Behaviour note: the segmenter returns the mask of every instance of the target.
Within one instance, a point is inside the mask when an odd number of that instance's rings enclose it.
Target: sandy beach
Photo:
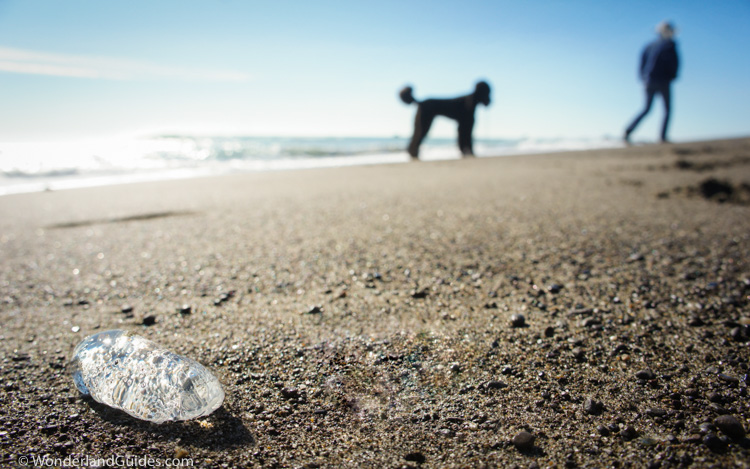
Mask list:
[[[16,195],[0,197],[0,351],[0,466],[15,467],[45,454],[54,457],[188,459],[197,467],[750,467],[748,376],[750,364],[750,138],[555,154],[250,174]],[[67,365],[74,347],[88,334],[121,328],[153,340],[210,368],[223,384],[227,399],[216,413],[198,420],[158,425],[140,421],[79,395]]]

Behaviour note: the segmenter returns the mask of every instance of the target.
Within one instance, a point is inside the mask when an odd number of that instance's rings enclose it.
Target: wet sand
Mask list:
[[[253,174],[0,197],[0,351],[0,465],[14,467],[22,456],[191,458],[195,467],[736,467],[750,466],[748,382],[750,367],[750,138],[558,154]],[[138,333],[210,367],[225,386],[226,402],[214,415],[194,421],[157,425],[139,421],[78,395],[66,364],[75,345],[88,334],[116,328]]]

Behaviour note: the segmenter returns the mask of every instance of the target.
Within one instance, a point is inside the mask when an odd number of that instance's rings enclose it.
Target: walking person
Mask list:
[[[659,37],[645,47],[642,53],[640,63],[640,78],[644,82],[646,95],[645,108],[632,122],[627,128],[624,135],[625,142],[630,143],[630,136],[640,122],[649,112],[655,95],[659,94],[663,99],[665,110],[660,137],[662,143],[668,142],[667,133],[671,108],[671,95],[670,91],[671,83],[677,76],[679,61],[675,42],[673,38],[675,34],[675,27],[669,22],[665,21],[659,24],[656,29]]]

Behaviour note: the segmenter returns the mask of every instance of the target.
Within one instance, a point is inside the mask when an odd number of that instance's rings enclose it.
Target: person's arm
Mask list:
[[[644,76],[649,54],[650,46],[646,46],[643,50],[641,55],[640,66],[638,72],[638,78],[645,81],[647,77]]]

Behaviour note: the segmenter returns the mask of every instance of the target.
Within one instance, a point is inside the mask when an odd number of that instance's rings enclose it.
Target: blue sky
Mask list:
[[[669,18],[677,25],[682,68],[673,89],[674,111],[670,136],[676,141],[749,135],[750,131],[750,1],[582,1],[380,1],[376,2],[187,0],[158,1],[0,0],[0,142],[55,140],[128,134],[185,133],[245,135],[364,136],[408,136],[414,111],[397,100],[397,92],[406,83],[414,85],[416,98],[453,96],[470,91],[476,79],[484,78],[493,85],[493,105],[479,112],[474,137],[485,138],[618,136],[642,105],[642,88],[635,73],[641,47],[655,36],[654,25]],[[634,138],[655,141],[662,110],[659,101]],[[431,135],[453,137],[456,125],[438,121]]]

